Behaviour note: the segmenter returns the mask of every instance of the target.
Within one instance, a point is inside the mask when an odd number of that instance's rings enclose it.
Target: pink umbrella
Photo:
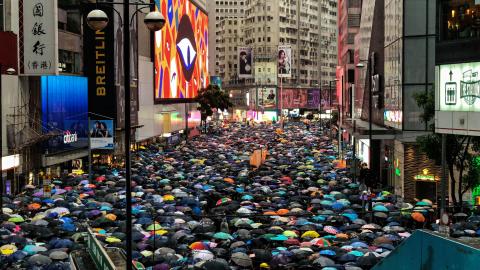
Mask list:
[[[334,234],[335,235],[339,233],[339,232],[335,227],[331,226],[326,226],[322,229],[326,232],[330,234]]]

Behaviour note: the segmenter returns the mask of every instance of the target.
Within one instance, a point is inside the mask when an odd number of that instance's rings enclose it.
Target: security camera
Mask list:
[[[156,11],[152,11],[147,14],[144,19],[144,22],[149,30],[152,31],[158,31],[162,29],[165,24],[166,21],[164,17],[160,12]]]
[[[96,9],[89,12],[86,19],[87,19],[87,23],[92,30],[96,30],[96,31],[104,29],[107,25],[109,21],[109,19],[107,15],[104,11],[97,9]]]

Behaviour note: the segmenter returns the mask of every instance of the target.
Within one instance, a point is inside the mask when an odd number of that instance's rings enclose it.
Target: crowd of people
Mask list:
[[[291,123],[281,132],[276,125],[248,125],[235,123],[226,126],[217,134],[203,134],[173,149],[163,150],[154,145],[134,153],[132,164],[133,206],[133,257],[148,269],[162,270],[167,269],[341,269],[350,270],[369,269],[386,256],[416,228],[431,227],[432,202],[423,199],[413,204],[402,201],[388,191],[368,190],[350,179],[348,170],[337,166],[336,149],[330,138],[323,135],[314,123],[306,130],[302,123]],[[92,182],[86,175],[53,180],[51,194],[46,194],[38,187],[27,185],[23,194],[4,198],[3,213],[0,217],[0,269],[69,269],[68,256],[71,252],[86,247],[81,233],[89,227],[106,247],[125,248],[125,172],[117,167],[95,172]],[[250,157],[254,150],[268,150],[263,164],[259,168],[250,166]],[[473,236],[480,234],[478,222],[474,228],[455,228],[465,235]]]

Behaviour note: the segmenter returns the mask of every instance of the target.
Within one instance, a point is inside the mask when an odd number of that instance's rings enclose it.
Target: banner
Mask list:
[[[90,128],[90,145],[91,149],[100,149],[113,150],[114,145],[113,140],[114,135],[113,120],[90,120],[89,126]]]
[[[313,109],[319,109],[320,101],[320,90],[318,89],[309,89],[308,92],[307,107]]]
[[[17,3],[19,3],[20,17],[19,15],[20,35],[20,40],[19,44],[20,52],[20,73],[24,75],[41,75],[58,74],[58,23],[57,0],[41,1],[43,0],[22,0]]]
[[[111,6],[106,5],[102,5],[102,9],[107,15],[111,19],[106,28],[100,31],[95,31],[90,29],[86,22],[86,17],[89,12],[97,7],[94,3],[83,5],[82,15],[84,13],[83,35],[84,57],[84,72],[86,77],[88,77],[88,111],[97,114],[111,118],[115,118],[117,109],[116,100],[116,92],[114,80],[115,76],[114,55],[114,32],[113,34],[114,25],[113,20],[114,14]]]
[[[276,109],[277,105],[276,102],[277,104],[276,88],[272,87],[262,87],[258,89],[258,98],[259,106],[263,108],[264,109]]]
[[[278,77],[283,78],[291,78],[292,57],[291,56],[291,46],[289,45],[279,45],[278,48],[278,54],[277,65]]]
[[[307,108],[308,106],[308,94],[307,89],[283,89],[283,92],[281,96],[282,108],[284,109],[288,109]]]
[[[253,78],[253,52],[252,48],[246,47],[238,47],[238,77],[241,78]]]

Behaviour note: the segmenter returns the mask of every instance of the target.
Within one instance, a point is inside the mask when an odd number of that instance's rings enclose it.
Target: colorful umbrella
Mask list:
[[[232,199],[228,198],[224,197],[226,198],[222,198],[220,199],[216,202],[216,206],[218,206],[232,202]]]
[[[313,245],[315,245],[320,247],[324,247],[331,246],[331,243],[327,240],[323,238],[316,238],[310,241]]]

